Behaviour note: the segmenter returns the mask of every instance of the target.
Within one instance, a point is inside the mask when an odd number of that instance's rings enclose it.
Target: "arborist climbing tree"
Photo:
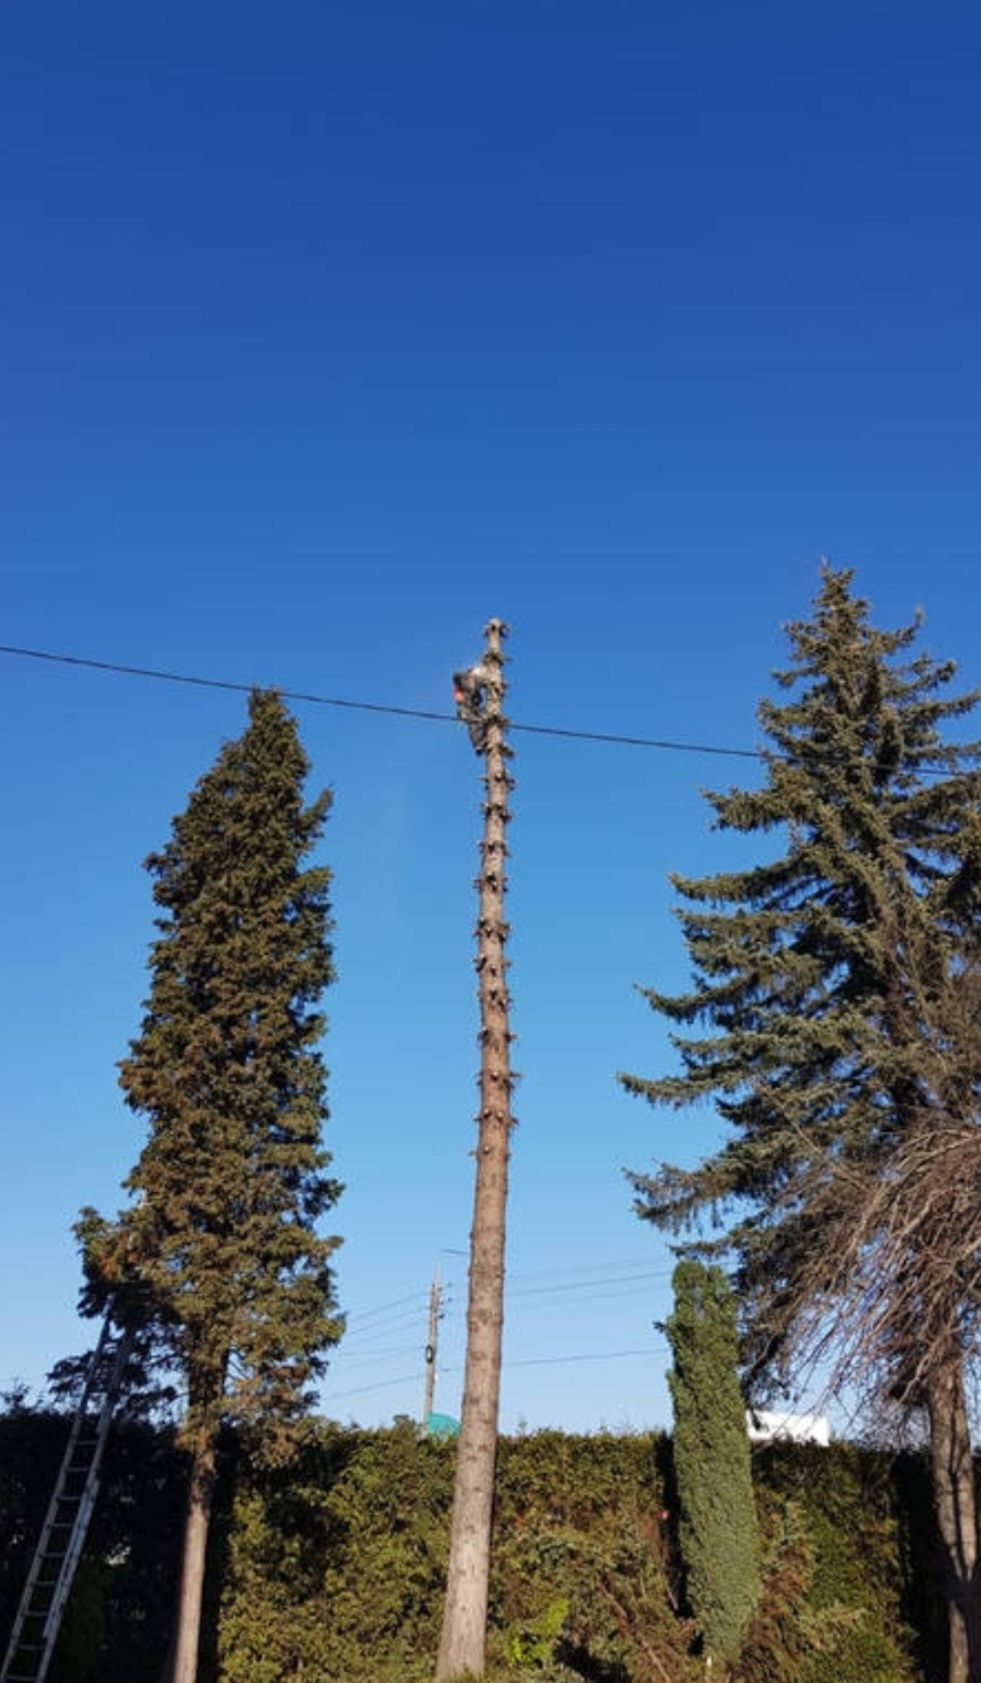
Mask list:
[[[505,950],[508,928],[504,918],[506,838],[512,780],[506,767],[511,754],[505,738],[503,657],[502,644],[507,629],[500,620],[491,620],[486,628],[486,646],[480,663],[454,675],[454,693],[460,718],[467,725],[474,748],[484,759],[484,829],[478,885],[477,958],[481,1059],[474,1212],[471,1240],[465,1371],[444,1617],[436,1676],[439,1683],[484,1671],[494,1472],[497,1446],[503,1313],[505,1226],[511,1108],[509,1004]]]

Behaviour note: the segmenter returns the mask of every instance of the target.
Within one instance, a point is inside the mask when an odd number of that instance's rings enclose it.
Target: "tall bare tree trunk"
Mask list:
[[[184,1540],[173,1675],[173,1683],[196,1683],[207,1546],[214,1492],[216,1457],[215,1442],[212,1438],[206,1445],[195,1450],[192,1459]]]
[[[943,1554],[944,1577],[949,1619],[949,1656],[948,1683],[981,1683],[981,1657],[976,1604],[978,1543],[972,1454],[965,1402],[962,1366],[958,1355],[930,1381],[928,1397],[931,1446],[931,1465],[934,1501]]]
[[[484,694],[482,747],[485,758],[485,826],[481,852],[476,960],[481,1024],[480,1108],[470,1266],[465,1374],[443,1626],[436,1671],[437,1683],[484,1672],[493,1492],[497,1444],[503,1310],[505,1219],[509,1153],[511,1074],[505,948],[507,928],[504,918],[506,839],[510,779],[506,768],[510,751],[504,739],[503,623],[493,619],[486,628],[486,645],[480,668]]]

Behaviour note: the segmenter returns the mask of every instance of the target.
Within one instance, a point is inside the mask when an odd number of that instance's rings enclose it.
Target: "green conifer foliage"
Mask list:
[[[654,1078],[620,1077],[627,1089],[669,1109],[712,1098],[728,1128],[723,1146],[693,1169],[662,1164],[655,1174],[633,1176],[641,1215],[672,1231],[692,1233],[706,1217],[717,1229],[689,1245],[689,1254],[726,1254],[733,1262],[751,1378],[760,1384],[819,1355],[844,1383],[875,1383],[908,1407],[924,1405],[953,1489],[937,1491],[939,1520],[953,1552],[974,1550],[973,1503],[963,1401],[963,1362],[977,1347],[979,1300],[973,1284],[979,1241],[981,1051],[981,850],[979,745],[949,742],[943,729],[975,708],[979,694],[951,694],[954,666],[911,651],[920,622],[895,631],[877,630],[847,571],[825,568],[812,617],[790,625],[791,664],[776,677],[784,696],[758,709],[765,738],[762,786],[710,795],[717,828],[760,838],[761,862],[742,870],[673,880],[682,898],[680,921],[694,969],[693,987],[679,997],[649,990],[650,1005],[672,1023],[682,1071]],[[961,1552],[953,1570],[965,1608],[973,1563]],[[981,1652],[969,1673],[981,1676]]]
[[[680,1507],[679,1534],[688,1598],[701,1631],[706,1657],[729,1664],[737,1658],[742,1638],[757,1605],[761,1588],[760,1538],[752,1482],[744,1403],[738,1376],[738,1340],[735,1302],[722,1270],[685,1259],[677,1265],[673,1278],[675,1307],[666,1327],[674,1359],[668,1379],[674,1414],[673,1455]]]
[[[776,679],[792,699],[758,709],[765,736],[763,787],[709,795],[718,828],[785,841],[785,848],[750,868],[699,879],[672,877],[684,903],[679,916],[695,973],[694,987],[680,997],[647,990],[650,1004],[674,1024],[682,1071],[650,1080],[623,1075],[625,1088],[671,1109],[713,1098],[729,1130],[723,1147],[692,1170],[663,1165],[655,1176],[634,1176],[642,1215],[677,1232],[709,1214],[725,1231],[721,1244],[734,1254],[752,1352],[766,1362],[811,1309],[812,1266],[821,1235],[812,1219],[819,1191],[834,1184],[823,1213],[846,1201],[846,1169],[883,1168],[920,1121],[973,1110],[976,1089],[945,1086],[941,1065],[952,1071],[969,1038],[953,1015],[977,960],[981,878],[979,746],[943,744],[939,727],[974,708],[978,695],[944,696],[955,669],[923,655],[903,660],[919,625],[885,633],[870,626],[867,605],[851,593],[851,574],[826,568],[812,619],[789,626],[794,663]]]
[[[115,1226],[92,1240],[107,1269],[138,1280],[167,1348],[185,1375],[189,1401],[182,1436],[192,1460],[189,1524],[196,1514],[197,1540],[186,1544],[182,1626],[195,1625],[174,1676],[193,1679],[201,1585],[187,1589],[189,1553],[201,1579],[218,1427],[225,1417],[258,1425],[269,1453],[286,1452],[310,1400],[310,1383],[324,1368],[324,1352],[339,1336],[329,1259],[338,1240],[320,1235],[317,1224],[338,1195],[320,1139],[325,1107],[325,1071],[318,1047],[325,1021],[315,1006],[332,975],[327,869],[303,866],[323,827],[330,795],[304,805],[303,786],[308,767],[293,721],[275,692],[252,692],[248,726],[197,785],[166,846],[147,860],[159,915],[150,957],[151,987],[140,1032],[119,1069],[126,1102],[149,1121],[149,1138],[127,1183],[136,1200]]]

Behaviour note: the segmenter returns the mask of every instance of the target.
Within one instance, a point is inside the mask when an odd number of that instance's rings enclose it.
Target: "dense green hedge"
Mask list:
[[[215,1526],[207,1672],[227,1683],[429,1683],[437,1636],[455,1446],[419,1440],[410,1422],[385,1430],[359,1433],[323,1424],[290,1473],[256,1473],[233,1443],[226,1446],[222,1494]],[[503,1440],[499,1466],[490,1644],[493,1679],[552,1683],[696,1683],[704,1669],[689,1653],[691,1634],[676,1553],[670,1441],[657,1435],[575,1437],[547,1432]],[[784,1445],[757,1450],[753,1465],[765,1547],[765,1590],[737,1676],[739,1683],[908,1683],[940,1677],[943,1657],[932,1563],[930,1506],[924,1468],[917,1458]],[[181,1462],[163,1435],[137,1425],[118,1432],[107,1462],[104,1491],[52,1683],[159,1683],[168,1638],[179,1543],[182,1478]],[[0,1418],[0,1619],[8,1623],[66,1430],[62,1419],[20,1410]]]

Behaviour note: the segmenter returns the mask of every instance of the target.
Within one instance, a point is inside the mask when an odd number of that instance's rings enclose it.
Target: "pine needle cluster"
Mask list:
[[[311,1384],[341,1329],[335,1312],[330,1259],[338,1240],[320,1235],[317,1224],[339,1194],[321,1143],[326,1077],[319,1045],[325,1022],[316,1002],[332,977],[327,869],[303,864],[321,832],[331,801],[327,792],[305,806],[302,787],[309,768],[293,721],[275,692],[255,691],[250,698],[248,726],[197,784],[165,847],[147,859],[158,916],[150,957],[151,987],[140,1031],[119,1071],[126,1102],[150,1124],[146,1144],[126,1184],[136,1200],[113,1227],[89,1232],[90,1250],[149,1304],[160,1339],[185,1378],[189,1403],[183,1437],[189,1446],[211,1442],[221,1417],[264,1423],[269,1447],[283,1446],[309,1401]]]
[[[981,1083],[981,841],[979,743],[949,741],[946,732],[975,708],[979,693],[952,694],[953,665],[913,651],[920,620],[895,631],[876,630],[846,571],[825,568],[812,617],[788,627],[792,659],[777,679],[783,695],[758,709],[766,741],[762,787],[709,795],[717,828],[760,837],[764,863],[700,878],[676,876],[681,925],[695,973],[691,989],[678,996],[647,990],[651,1006],[671,1022],[682,1070],[651,1079],[621,1076],[625,1088],[671,1110],[712,1099],[727,1127],[724,1145],[692,1169],[669,1165],[632,1177],[642,1216],[688,1238],[692,1252],[727,1256],[733,1263],[752,1373],[758,1381],[816,1359],[834,1360],[836,1379],[862,1383],[873,1373],[907,1403],[916,1402],[930,1376],[971,1344],[978,1303],[974,1263],[981,1237],[981,1150],[977,1120]]]

